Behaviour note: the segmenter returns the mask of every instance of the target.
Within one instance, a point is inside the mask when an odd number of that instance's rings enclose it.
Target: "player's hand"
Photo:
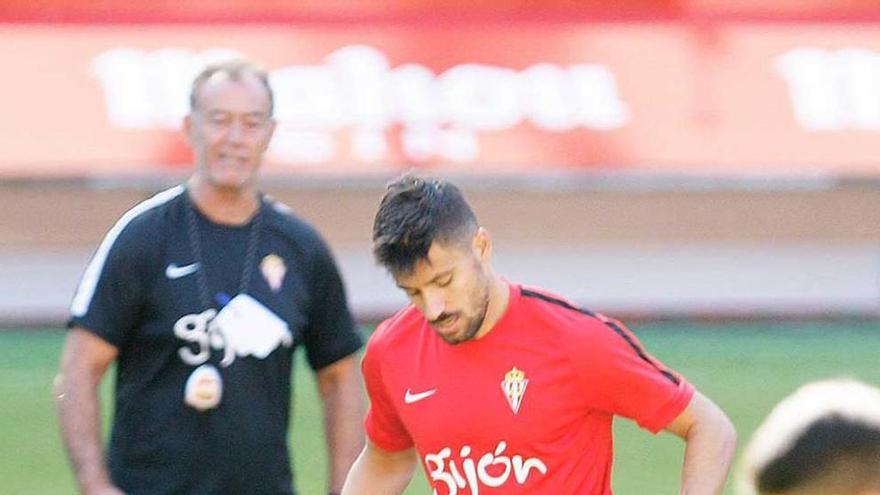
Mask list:
[[[126,495],[123,491],[117,487],[113,485],[106,485],[87,490],[83,495]]]

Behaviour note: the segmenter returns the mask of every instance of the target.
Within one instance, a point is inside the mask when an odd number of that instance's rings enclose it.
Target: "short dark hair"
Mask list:
[[[269,98],[269,116],[272,117],[274,110],[274,97],[273,92],[268,80],[268,72],[251,62],[241,59],[235,59],[208,65],[194,78],[191,88],[189,101],[191,112],[196,110],[198,101],[198,93],[202,86],[213,76],[218,73],[226,74],[233,81],[241,81],[246,75],[250,75],[256,78],[266,90]]]
[[[470,241],[478,226],[476,216],[458,187],[447,181],[436,178],[419,177],[412,174],[405,174],[388,185],[375,217],[373,227],[373,250],[376,260],[393,274],[410,273],[418,261],[426,258],[433,242],[446,244]]]

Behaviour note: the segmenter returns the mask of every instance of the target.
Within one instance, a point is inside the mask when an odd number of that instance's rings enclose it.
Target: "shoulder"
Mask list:
[[[369,390],[370,385],[381,379],[382,375],[387,371],[388,367],[403,361],[395,356],[411,348],[408,343],[417,329],[413,328],[418,320],[416,315],[421,315],[413,306],[409,305],[378,325],[376,329],[368,339],[362,362],[362,371]]]
[[[106,234],[93,255],[83,274],[71,307],[71,314],[76,317],[84,316],[88,310],[100,280],[106,276],[121,282],[128,289],[142,285],[147,282],[146,269],[159,261],[162,252],[161,245],[166,234],[168,213],[175,204],[181,204],[181,196],[185,189],[180,186],[159,193],[135,206],[122,215]]]
[[[537,320],[546,324],[557,332],[570,333],[582,333],[591,329],[603,328],[602,316],[588,309],[579,306],[562,296],[545,289],[527,286],[521,286],[521,306],[528,318]]]
[[[530,323],[541,327],[542,334],[553,342],[566,342],[564,348],[573,355],[582,357],[598,355],[622,344],[628,345],[636,340],[630,331],[620,322],[604,315],[579,306],[566,298],[544,289],[524,286],[521,289],[521,306],[524,310],[523,313]]]
[[[289,206],[274,199],[267,195],[265,196],[267,220],[267,225],[290,243],[309,254],[318,253],[327,251],[327,244],[314,226],[297,216]]]
[[[616,362],[631,362],[634,357],[649,362],[650,358],[637,337],[622,323],[614,318],[579,307],[570,301],[545,290],[523,287],[522,294],[523,306],[527,308],[531,322],[540,325],[542,336],[554,345],[564,342],[561,348],[578,369],[590,370],[607,367],[610,359]]]
[[[123,214],[111,228],[106,235],[102,243],[102,248],[107,251],[112,247],[115,251],[130,252],[152,251],[155,244],[161,240],[171,218],[182,204],[182,196],[185,191],[184,186],[177,186],[160,192],[136,205]]]
[[[378,359],[384,354],[406,346],[407,341],[416,335],[425,322],[424,318],[418,310],[412,305],[408,305],[389,318],[379,324],[368,340],[366,355]]]

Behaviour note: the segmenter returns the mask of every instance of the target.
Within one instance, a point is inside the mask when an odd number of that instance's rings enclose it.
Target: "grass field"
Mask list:
[[[774,403],[804,381],[825,377],[847,375],[880,384],[880,326],[866,323],[751,325],[700,325],[666,324],[634,326],[633,330],[653,354],[681,373],[724,408],[736,424],[742,444]],[[0,331],[0,493],[12,495],[74,494],[74,486],[59,442],[52,401],[51,384],[63,338],[62,331]],[[625,421],[616,422],[616,452],[613,484],[617,495],[676,494],[682,450],[679,439],[664,434],[654,437]],[[294,423],[291,441],[295,446],[295,465],[301,495],[324,494],[324,454],[321,438],[321,419],[313,381],[301,360],[297,369]],[[408,491],[408,495],[430,493],[419,473]],[[105,381],[105,398],[109,387]]]

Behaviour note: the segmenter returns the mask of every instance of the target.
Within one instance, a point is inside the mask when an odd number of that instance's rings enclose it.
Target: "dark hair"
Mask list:
[[[190,94],[190,111],[196,111],[198,100],[198,93],[202,86],[214,75],[218,73],[226,74],[233,81],[240,81],[247,75],[254,76],[263,85],[267,92],[269,100],[269,116],[272,117],[274,110],[274,95],[268,80],[268,75],[265,70],[248,61],[240,59],[236,59],[209,65],[196,76],[192,84]]]
[[[407,173],[388,185],[375,217],[373,227],[373,250],[376,260],[394,274],[411,272],[417,262],[426,258],[433,242],[446,244],[469,241],[478,227],[477,219],[458,187],[447,181],[435,178],[422,178]]]
[[[846,466],[845,480],[835,475],[833,483],[844,483],[852,489],[877,488],[880,483],[880,428],[862,421],[836,414],[817,419],[794,441],[790,448],[765,465],[756,475],[756,487],[760,493],[781,493],[808,485],[833,473]]]

